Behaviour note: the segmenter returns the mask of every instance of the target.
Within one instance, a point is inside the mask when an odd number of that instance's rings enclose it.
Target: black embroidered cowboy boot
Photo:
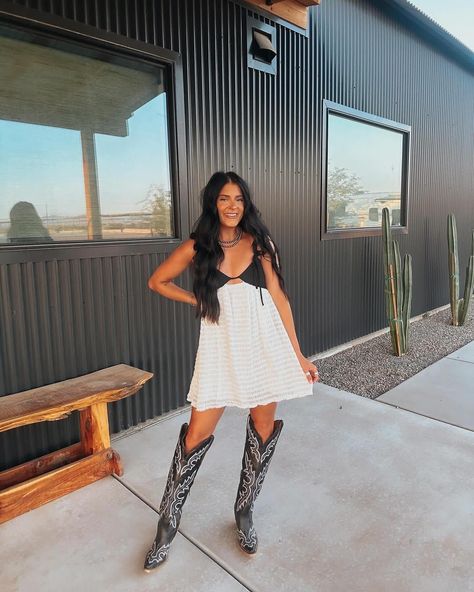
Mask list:
[[[257,551],[258,541],[255,529],[253,525],[253,512],[255,500],[259,494],[274,451],[283,426],[283,420],[275,420],[274,429],[268,440],[264,443],[255,428],[253,420],[249,414],[247,424],[246,440],[242,462],[242,467],[237,495],[234,507],[234,511],[240,547],[245,552],[252,555]]]
[[[155,539],[151,548],[147,554],[143,568],[148,572],[162,564],[167,558],[170,546],[178,530],[182,512],[182,508],[204,457],[214,439],[213,435],[203,441],[186,454],[185,449],[185,438],[187,431],[188,423],[182,425],[178,441],[169,472],[167,482],[159,510],[160,516]]]

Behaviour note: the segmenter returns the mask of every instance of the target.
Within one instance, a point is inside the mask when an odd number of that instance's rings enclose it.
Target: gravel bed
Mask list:
[[[314,360],[320,374],[320,382],[355,394],[373,399],[381,395],[428,366],[474,340],[474,305],[472,301],[465,325],[456,327],[450,325],[451,312],[449,308],[411,323],[409,335],[409,350],[404,356],[398,357],[392,353],[390,335],[386,333],[328,357]]]

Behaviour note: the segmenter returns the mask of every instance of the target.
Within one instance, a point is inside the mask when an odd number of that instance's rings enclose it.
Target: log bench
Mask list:
[[[60,497],[111,474],[123,475],[123,467],[118,453],[111,448],[107,408],[107,403],[135,394],[154,374],[124,364],[120,364],[79,377],[0,398],[0,432],[35,423],[63,419],[74,411],[79,411],[80,429],[80,442],[9,469],[0,472],[0,523]]]

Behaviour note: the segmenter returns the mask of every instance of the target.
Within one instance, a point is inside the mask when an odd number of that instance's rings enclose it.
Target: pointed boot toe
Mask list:
[[[158,547],[154,542],[152,547],[147,554],[145,559],[144,566],[144,570],[148,573],[155,569],[166,561],[169,552],[170,544],[165,544]]]
[[[247,532],[240,530],[237,531],[239,542],[240,549],[246,553],[252,555],[257,552],[258,544],[258,540],[256,532],[253,527]]]

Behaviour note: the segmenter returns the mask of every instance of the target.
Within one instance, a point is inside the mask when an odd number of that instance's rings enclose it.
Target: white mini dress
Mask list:
[[[187,398],[197,410],[229,406],[247,408],[313,394],[313,384],[307,381],[275,304],[265,285],[263,269],[257,257],[250,265],[239,277],[242,281],[238,283],[227,283],[231,278],[219,271],[222,279],[217,295],[220,306],[220,316],[217,324],[201,318],[199,341],[192,378]]]

